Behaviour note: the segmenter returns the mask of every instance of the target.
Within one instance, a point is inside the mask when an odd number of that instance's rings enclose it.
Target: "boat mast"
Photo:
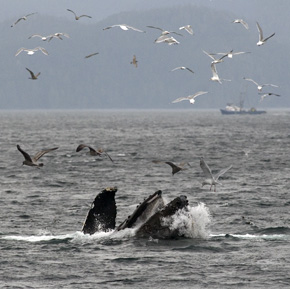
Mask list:
[[[244,89],[242,90],[241,91],[239,99],[240,106],[240,110],[243,110],[244,106],[244,103],[246,95],[248,84],[245,84],[243,85]]]

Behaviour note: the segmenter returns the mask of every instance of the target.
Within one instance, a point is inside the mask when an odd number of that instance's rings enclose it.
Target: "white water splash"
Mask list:
[[[188,238],[197,238],[208,239],[209,235],[208,227],[211,221],[211,216],[209,210],[204,203],[200,203],[195,207],[188,207],[179,211],[174,215],[168,218],[164,218],[164,225],[169,226],[171,230],[178,230],[180,234]]]

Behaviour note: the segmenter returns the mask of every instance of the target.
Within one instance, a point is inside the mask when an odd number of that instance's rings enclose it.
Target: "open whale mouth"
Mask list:
[[[186,209],[188,205],[188,201],[186,196],[182,195],[177,197],[169,203],[162,209],[157,212],[153,215],[140,227],[136,233],[137,236],[142,237],[151,237],[161,239],[177,238],[181,236],[178,228],[172,230],[170,223],[163,222],[164,220],[173,216],[178,212],[184,208]]]
[[[137,207],[133,213],[123,222],[115,229],[118,231],[127,228],[131,228],[139,225],[145,222],[155,213],[163,207],[164,207],[164,202],[162,196],[162,191],[158,190],[160,191],[158,191],[151,195],[140,204]]]
[[[170,238],[179,236],[178,230],[172,230],[169,225],[164,226],[164,222],[162,221],[164,218],[174,216],[179,211],[184,208],[186,209],[188,205],[188,201],[186,196],[182,195],[174,199],[169,203],[165,205],[162,196],[162,191],[157,191],[151,195],[138,205],[134,212],[124,221],[119,226],[115,228],[115,224],[117,212],[117,209],[115,201],[115,193],[117,192],[117,188],[113,187],[105,189],[96,196],[91,208],[88,213],[85,223],[82,230],[83,234],[93,234],[100,231],[105,232],[112,230],[120,231],[128,228],[132,228],[136,229],[136,236],[142,237],[155,236],[159,238]]]

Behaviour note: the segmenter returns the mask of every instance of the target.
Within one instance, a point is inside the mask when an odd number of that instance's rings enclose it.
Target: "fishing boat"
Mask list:
[[[227,104],[227,105],[224,109],[220,109],[221,113],[224,115],[242,114],[263,114],[267,112],[263,110],[257,110],[257,109],[253,107],[247,110],[243,109],[243,107],[241,106],[237,106],[233,104]]]
[[[236,115],[252,114],[250,115],[264,114],[267,112],[263,110],[258,110],[254,107],[252,107],[248,109],[244,109],[244,102],[246,94],[246,88],[244,92],[241,92],[239,99],[239,106],[236,105],[232,103],[228,103],[224,109],[220,109],[221,113],[224,115],[233,115],[238,114]]]

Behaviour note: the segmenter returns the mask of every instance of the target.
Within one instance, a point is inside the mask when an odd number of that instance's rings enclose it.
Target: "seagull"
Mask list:
[[[248,31],[249,28],[248,23],[247,23],[242,19],[235,19],[235,20],[231,22],[233,23],[239,23],[243,25]]]
[[[229,51],[231,52],[223,53],[217,53],[215,54],[226,56],[229,58],[233,58],[234,55],[237,55],[249,53],[251,52],[233,52],[233,50]]]
[[[190,165],[189,163],[182,163],[178,165],[175,164],[171,162],[167,161],[164,162],[164,161],[155,160],[151,162],[156,163],[164,163],[169,165],[172,169],[172,176],[176,173],[182,170],[186,170],[188,168],[184,168],[185,165],[191,166]]]
[[[58,39],[62,40],[64,39],[60,36],[63,36],[67,38],[71,38],[70,37],[67,33],[66,33],[59,32],[55,33],[51,35],[50,36],[48,40],[49,41],[50,41],[54,38],[58,38]]]
[[[179,42],[173,37],[169,37],[171,38],[168,38],[161,42],[165,42],[169,45],[175,44],[179,44],[181,42]]]
[[[216,193],[216,184],[222,184],[218,182],[219,177],[226,173],[232,166],[232,165],[222,170],[214,176],[212,174],[211,170],[205,162],[203,157],[201,157],[200,160],[200,166],[205,176],[205,180],[202,183],[202,187],[205,185],[210,185],[210,191],[213,185],[214,186],[214,190]]]
[[[38,12],[33,12],[35,13],[31,13],[21,17],[14,23],[10,26],[13,27],[20,21],[23,20],[27,20],[27,16],[28,17],[37,13]]]
[[[81,17],[85,17],[92,18],[92,17],[87,15],[83,15],[77,16],[75,12],[69,9],[66,10],[69,11],[73,13],[75,17],[75,20],[79,20]]]
[[[253,79],[247,78],[244,77],[243,79],[254,83],[257,87],[258,91],[262,91],[262,88],[265,86],[279,87],[277,85],[271,84],[259,84],[255,81]]]
[[[43,54],[48,55],[48,52],[42,47],[37,47],[32,49],[28,49],[23,47],[19,49],[18,50],[15,55],[16,56],[18,56],[22,51],[26,51],[28,55],[33,55],[36,51],[40,50]]]
[[[181,42],[179,42],[173,37],[168,35],[171,33],[173,33],[180,36],[184,36],[183,35],[174,31],[168,31],[158,27],[152,26],[146,26],[149,28],[157,29],[162,31],[161,35],[153,42],[158,43],[166,42],[169,45],[175,44],[179,44]]]
[[[265,98],[268,96],[275,95],[275,96],[280,97],[281,95],[273,93],[268,93],[262,94],[264,93],[259,93],[261,96],[260,101],[261,103],[264,99]]]
[[[217,73],[216,66],[214,63],[211,63],[211,68],[213,75],[211,78],[212,81],[216,81],[220,83],[220,84],[222,83]]]
[[[183,35],[174,31],[168,31],[158,27],[152,26],[146,26],[149,28],[157,29],[161,31],[162,31],[161,35],[167,35],[171,33],[181,36],[183,36]]]
[[[120,27],[121,29],[126,31],[130,29],[135,31],[145,33],[146,31],[141,30],[131,26],[124,24],[117,24],[115,25],[109,26],[105,28],[103,28],[103,30],[107,30],[115,27]]]
[[[272,34],[266,38],[263,38],[263,33],[262,29],[259,24],[260,23],[256,22],[257,28],[259,32],[259,41],[257,42],[257,46],[260,46],[264,44],[267,40],[275,35],[275,33]]]
[[[99,52],[95,52],[95,53],[90,54],[86,56],[85,57],[85,58],[89,58],[98,54],[99,54]]]
[[[193,35],[194,34],[192,28],[192,26],[191,25],[187,25],[185,26],[179,27],[179,30],[183,30],[182,29],[186,30],[189,34]]]
[[[246,158],[247,157],[248,159],[249,153],[252,151],[250,149],[246,149],[242,150]]]
[[[101,148],[97,150],[96,150],[89,146],[84,144],[81,144],[77,147],[76,152],[78,152],[87,147],[88,149],[89,147],[89,154],[92,156],[102,156],[102,154],[104,154],[113,162],[112,158],[102,149]]]
[[[69,38],[69,35],[66,33],[53,33],[55,34],[51,34],[47,36],[43,36],[39,34],[34,34],[27,38],[30,39],[36,37],[38,37],[42,39],[40,40],[46,41],[48,40],[49,41],[53,38],[57,38],[61,40],[63,40],[61,36],[65,36],[65,37]]]
[[[213,76],[210,79],[210,80],[218,82],[221,84],[222,84],[222,80],[225,81],[232,81],[229,79],[223,79],[219,78],[218,73],[217,75],[216,64],[212,62],[211,64],[211,68]]]
[[[171,37],[168,35],[161,35],[161,36],[157,38],[154,42],[156,43],[160,43],[164,42],[168,44],[169,45],[175,44],[179,44],[181,42],[178,42],[175,38],[171,36]]]
[[[39,78],[38,77],[40,74],[40,72],[39,72],[35,75],[32,71],[27,68],[26,67],[27,72],[28,70],[31,76],[29,79],[35,80]]]
[[[225,54],[221,57],[219,59],[215,59],[213,55],[214,55],[216,54],[205,52],[207,51],[201,50],[214,61],[210,62],[213,64],[215,64],[223,62],[223,58],[224,58],[228,55],[226,54]]]
[[[137,65],[138,62],[135,55],[133,56],[133,60],[129,63],[132,64],[137,68],[138,64]]]
[[[171,102],[174,103],[180,102],[184,100],[189,100],[190,103],[193,104],[195,103],[195,98],[200,95],[202,95],[207,93],[209,93],[204,91],[200,91],[194,94],[195,95],[190,95],[186,97],[182,97],[178,98]]]
[[[51,35],[47,36],[43,36],[39,34],[34,34],[30,36],[29,35],[28,39],[35,38],[33,37],[37,37],[41,38],[41,40],[45,41],[49,39],[49,38],[53,36]]]
[[[55,150],[59,148],[57,147],[50,149],[45,150],[38,152],[35,156],[31,158],[31,156],[27,153],[21,149],[19,145],[17,145],[17,149],[21,152],[25,159],[23,162],[23,165],[31,166],[35,166],[38,167],[38,168],[43,166],[43,163],[37,163],[38,159],[39,159],[45,154],[53,150]]]
[[[182,66],[181,67],[177,67],[171,70],[171,71],[180,70],[187,70],[191,72],[192,73],[194,73],[194,71],[189,68]]]

